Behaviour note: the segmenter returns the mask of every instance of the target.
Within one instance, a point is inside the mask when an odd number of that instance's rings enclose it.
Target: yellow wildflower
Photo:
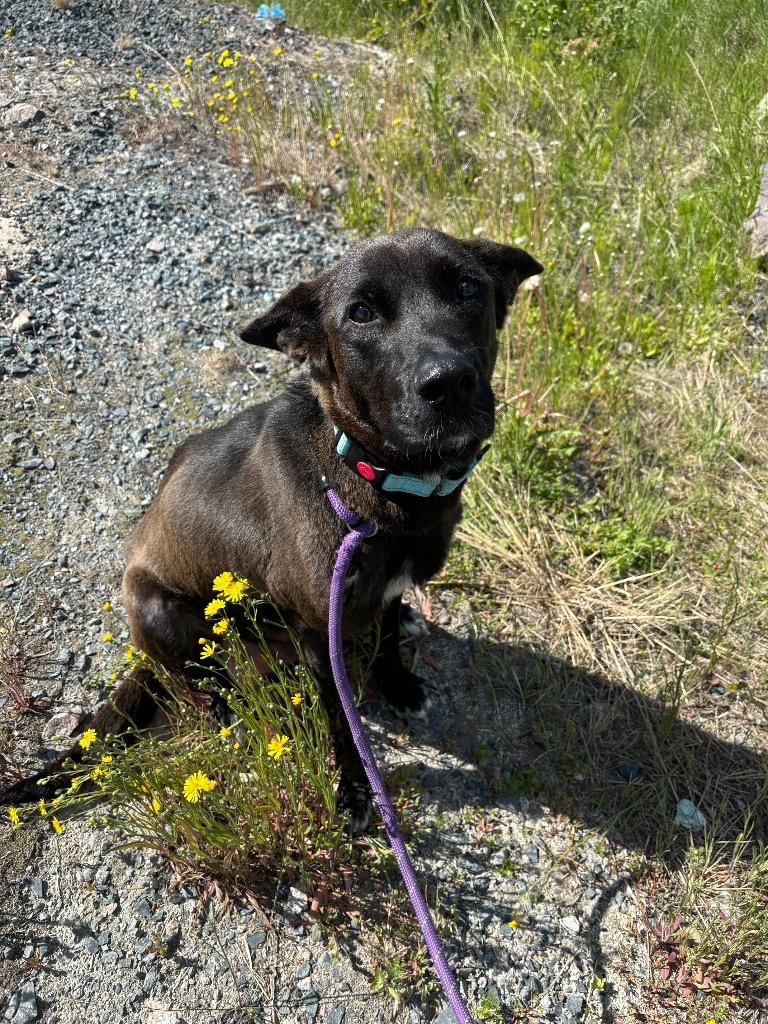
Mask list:
[[[183,792],[185,799],[189,802],[198,803],[200,792],[208,792],[213,790],[216,786],[216,782],[210,779],[202,772],[198,771],[186,779],[184,783]]]
[[[101,777],[104,773],[104,769],[98,764],[93,770],[91,774],[92,779],[98,782]]]
[[[334,138],[332,138],[329,143],[330,147],[334,148],[338,146],[338,140]]]
[[[236,750],[240,749],[241,744],[239,742],[235,742],[233,746],[233,749]]]
[[[184,64],[187,66],[191,66],[193,62],[193,56],[189,56],[185,59]]]
[[[302,703],[303,698],[302,696],[298,691],[291,697],[292,705],[297,706]]]
[[[113,641],[113,634],[110,632],[106,632],[103,637],[103,641],[109,643]]]
[[[515,919],[508,921],[508,926],[510,929],[514,929],[518,927],[518,923]]]
[[[82,783],[83,779],[78,777],[76,777],[71,780],[71,790],[76,793],[80,787]]]
[[[210,80],[211,80],[212,83],[215,83],[218,79],[218,75],[213,75]]]
[[[275,56],[279,56],[282,52],[282,48],[278,46],[278,47],[275,48],[274,52]]]
[[[172,107],[175,109],[179,107],[179,105],[180,101],[178,97],[173,97],[171,101]]]
[[[227,727],[221,727],[219,731],[219,735],[224,738],[230,737],[232,733],[232,729]]]
[[[215,591],[224,592],[233,581],[233,576],[231,572],[223,572],[216,577],[213,581],[213,590]]]
[[[231,582],[224,591],[226,599],[233,602],[237,602],[240,601],[249,585],[247,580],[243,579]]]
[[[56,817],[52,817],[52,826],[56,833],[61,834],[66,830],[64,828]]]
[[[9,814],[10,820],[13,826],[16,827],[20,824],[20,817],[17,808],[13,806],[9,808]]]
[[[102,605],[102,610],[106,611],[111,610],[111,604],[109,601],[105,601]],[[135,93],[135,90],[131,90],[134,91]]]
[[[201,641],[205,643],[201,650],[200,655],[201,659],[209,658],[213,656],[218,646],[212,641],[208,642],[201,639]]]
[[[222,61],[222,66],[225,68],[232,66],[234,64],[234,60],[230,58],[226,58],[226,59]]]
[[[106,754],[102,756],[101,761],[103,764],[107,764],[112,762],[114,758],[110,755]]]
[[[86,749],[94,743],[97,739],[97,735],[95,729],[91,728],[86,730],[79,740],[79,745],[84,749]]]
[[[47,816],[47,810],[45,804],[44,798],[41,798],[38,804],[38,809],[41,816]]]
[[[125,656],[125,660],[130,661],[134,656],[134,646],[129,644],[126,650]]]
[[[228,620],[223,619],[213,625],[212,629],[215,634],[222,634],[229,628],[230,624]]]
[[[118,679],[118,675],[117,673],[112,673],[109,677],[110,681],[114,681]]]
[[[150,806],[151,810],[156,813],[160,810],[161,806],[160,800],[156,797],[151,801]]]
[[[267,748],[268,757],[269,756],[276,760],[280,758],[289,745],[289,738],[285,735],[277,736],[270,741]]]

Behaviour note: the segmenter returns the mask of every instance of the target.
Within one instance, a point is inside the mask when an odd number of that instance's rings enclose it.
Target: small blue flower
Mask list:
[[[279,2],[272,7],[270,16],[274,20],[286,20],[286,13]]]
[[[258,8],[255,14],[255,18],[258,20],[262,20],[266,19],[270,17],[270,7],[266,4],[261,4]]]

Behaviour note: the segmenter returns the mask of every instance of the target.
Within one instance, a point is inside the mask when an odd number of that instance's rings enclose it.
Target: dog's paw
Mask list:
[[[349,832],[353,835],[359,835],[366,830],[370,821],[373,805],[370,789],[366,783],[352,783],[346,782],[342,779],[338,788],[336,801],[338,812],[346,819]]]
[[[428,695],[425,682],[418,675],[404,671],[396,680],[388,681],[382,688],[383,696],[392,709],[404,717],[411,717],[426,721],[432,706],[432,702]]]
[[[409,604],[403,603],[400,610],[400,628],[401,636],[408,638],[413,638],[420,639],[429,635],[429,629],[426,619],[422,613]]]

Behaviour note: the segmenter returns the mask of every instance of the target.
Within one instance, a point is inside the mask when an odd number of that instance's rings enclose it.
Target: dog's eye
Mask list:
[[[478,285],[470,279],[461,279],[457,286],[457,294],[459,298],[464,299],[472,297],[476,295],[478,291]]]
[[[349,317],[353,322],[360,324],[367,324],[377,320],[377,314],[367,305],[360,303],[352,307]]]

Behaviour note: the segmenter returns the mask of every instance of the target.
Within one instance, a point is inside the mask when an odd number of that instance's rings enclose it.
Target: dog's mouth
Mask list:
[[[388,460],[405,466],[416,472],[439,472],[447,467],[462,468],[469,466],[478,455],[493,430],[493,421],[472,417],[460,422],[444,423],[435,423],[427,430],[416,431],[402,428],[397,432],[397,437],[382,438]]]

